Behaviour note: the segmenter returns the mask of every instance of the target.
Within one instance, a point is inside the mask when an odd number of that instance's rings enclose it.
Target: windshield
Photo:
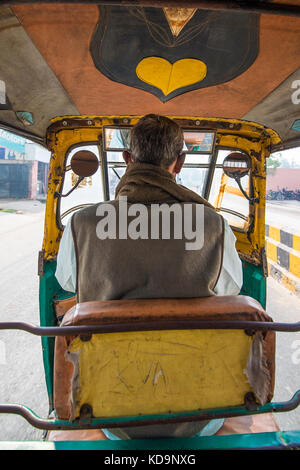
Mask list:
[[[115,198],[115,190],[126,169],[126,165],[123,156],[123,151],[130,148],[130,128],[114,128],[104,128],[104,138],[102,147],[97,144],[74,146],[68,152],[65,164],[65,174],[59,213],[59,224],[64,226],[75,211],[92,204]],[[183,168],[176,178],[177,183],[190,189],[208,200],[227,219],[231,226],[239,230],[246,231],[249,224],[249,202],[239,188],[235,180],[227,177],[223,171],[222,165],[225,158],[233,149],[218,149],[215,145],[215,133],[204,131],[184,131],[184,145],[183,150],[186,155]],[[78,176],[73,173],[70,165],[72,157],[79,149],[92,151],[97,157],[100,163],[97,172],[92,176],[83,179],[74,190],[70,192],[78,181]],[[247,174],[242,180],[243,189],[249,193],[250,178]]]

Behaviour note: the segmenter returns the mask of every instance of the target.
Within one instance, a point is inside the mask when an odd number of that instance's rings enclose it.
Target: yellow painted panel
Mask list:
[[[269,227],[269,235],[267,236],[273,240],[280,242],[280,229],[276,227],[270,226]]]
[[[293,236],[293,249],[294,249],[300,252],[300,236],[295,234]]]
[[[293,274],[300,278],[300,256],[290,253],[290,260],[289,271]]]
[[[252,340],[244,331],[234,330],[169,330],[165,331],[133,332],[93,335],[90,341],[84,343],[77,337],[70,346],[70,351],[75,359],[79,357],[79,377],[80,389],[73,395],[77,405],[75,416],[79,415],[80,407],[85,403],[91,404],[95,417],[131,416],[135,415],[187,411],[217,407],[238,405],[244,403],[244,396],[251,388],[244,372],[247,362]]]
[[[272,260],[273,261],[277,263],[277,245],[275,245],[272,243],[268,241],[266,241],[266,252],[267,258]]]

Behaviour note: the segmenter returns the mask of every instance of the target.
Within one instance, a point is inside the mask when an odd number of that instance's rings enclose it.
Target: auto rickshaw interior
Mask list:
[[[184,132],[186,160],[183,169],[177,178],[177,182],[195,191],[206,199],[228,220],[236,235],[241,256],[247,261],[252,261],[252,265],[263,265],[264,260],[263,224],[261,217],[264,209],[265,195],[262,181],[265,179],[265,160],[269,154],[270,143],[278,142],[279,138],[275,132],[253,123],[230,120],[220,120],[175,118],[180,124]],[[50,184],[56,188],[52,203],[57,206],[56,213],[57,230],[61,231],[71,214],[85,205],[113,199],[115,189],[126,168],[122,155],[123,150],[128,149],[130,128],[128,122],[134,124],[138,118],[127,117],[121,118],[94,118],[70,120],[66,117],[55,121],[49,129],[48,141],[53,154],[50,177]],[[88,166],[87,159],[93,167],[90,174],[82,173],[77,162],[81,160],[82,169]],[[95,141],[85,140],[85,131],[88,139],[92,133]],[[254,297],[265,303],[265,299],[257,294]],[[77,131],[81,140],[75,143]],[[103,120],[112,124],[99,125]],[[69,135],[73,138],[68,146]],[[48,247],[46,238],[44,249]],[[56,173],[55,182],[52,175]],[[77,128],[72,127],[75,121]],[[98,166],[92,159],[97,160]],[[87,122],[91,123],[85,128]]]
[[[107,403],[104,413],[92,391],[93,375],[82,375],[82,390],[69,389],[66,382],[76,384],[76,378],[69,375],[66,357],[77,358],[79,349],[83,356],[75,366],[88,364],[95,351],[102,357],[100,335],[108,346],[107,361],[111,360],[109,347],[110,343],[125,356],[131,340],[128,316],[130,312],[148,312],[151,320],[145,331],[133,331],[145,345],[161,340],[156,325],[163,325],[170,344],[179,344],[182,337],[171,329],[167,314],[176,309],[176,321],[183,326],[187,306],[200,329],[183,333],[189,344],[206,345],[207,338],[201,329],[203,310],[212,308],[204,302],[198,311],[192,299],[182,302],[138,303],[115,312],[113,303],[94,310],[79,306],[75,316],[76,295],[62,289],[55,276],[57,255],[64,228],[75,212],[92,204],[112,200],[119,181],[127,168],[121,153],[130,147],[130,131],[142,115],[152,112],[170,117],[180,125],[184,134],[185,163],[176,181],[206,198],[229,223],[237,239],[236,247],[243,264],[243,286],[239,296],[229,302],[216,299],[216,313],[230,316],[232,312],[247,314],[259,332],[258,323],[272,323],[265,312],[267,265],[265,246],[266,163],[271,153],[281,148],[291,148],[300,144],[290,90],[299,72],[299,8],[296,1],[242,2],[213,2],[209,11],[207,2],[197,2],[195,9],[179,3],[158,1],[154,8],[142,3],[117,4],[86,2],[44,4],[40,2],[9,2],[0,9],[1,62],[9,100],[0,105],[0,127],[24,136],[44,146],[51,152],[43,240],[38,262],[40,315],[43,355],[50,419],[40,422],[22,409],[12,409],[43,429],[63,429],[109,425],[116,417],[125,424],[133,419],[163,419],[169,414],[172,419],[204,416],[207,407],[209,417],[249,413],[280,411],[296,405],[300,399],[298,391],[288,405],[270,403],[274,381],[274,346],[272,326],[268,325],[264,334],[270,338],[267,359],[270,374],[267,393],[260,407],[251,400],[241,364],[234,363],[227,376],[216,358],[206,364],[219,376],[214,385],[215,393],[222,392],[223,374],[230,382],[226,395],[210,400],[210,393],[204,393],[204,402],[197,402],[198,382],[193,382],[194,402],[188,404],[183,381],[172,360],[168,366],[180,385],[177,398],[184,396],[184,402],[175,398],[169,408],[152,408],[151,394],[147,395],[149,407],[131,400],[130,417],[122,407],[126,401],[116,397],[116,409],[105,382],[97,383]],[[213,348],[218,348],[225,337],[229,348],[234,345],[232,359],[241,355],[245,364],[258,335],[245,328],[236,335],[222,331],[211,335]],[[84,328],[87,316],[91,321],[92,338],[78,335],[68,350],[60,339],[68,334],[64,328]],[[113,330],[117,342],[111,341],[102,317],[115,329],[118,321],[125,329]],[[150,363],[148,378],[154,372],[152,385],[165,375]],[[0,412],[11,412],[11,408],[0,405]],[[164,418],[147,415],[159,411]],[[263,442],[252,437],[252,445]],[[213,359],[214,349],[206,349]],[[130,339],[122,343],[123,334]],[[165,357],[173,351],[166,348]],[[191,368],[193,378],[198,374]],[[93,411],[85,405],[93,404]]]
[[[266,301],[266,262],[264,248],[265,162],[270,152],[270,145],[278,143],[279,137],[275,132],[255,123],[236,120],[197,118],[174,118],[182,128],[184,133],[186,160],[177,182],[185,185],[207,199],[229,222],[237,239],[237,248],[243,262],[244,284],[241,293],[256,298],[264,308]],[[74,298],[74,293],[63,292],[55,277],[56,257],[63,228],[74,211],[98,202],[113,199],[116,186],[125,169],[125,163],[122,157],[122,151],[128,147],[130,127],[136,123],[139,117],[126,116],[120,117],[96,116],[98,117],[64,117],[55,119],[48,130],[47,137],[48,146],[52,153],[50,167],[45,232],[40,271],[43,275],[40,279],[41,325],[48,326],[57,324],[53,304],[61,321],[63,304],[70,306],[68,299]],[[45,364],[49,367],[48,382],[49,395],[52,396],[53,354],[54,342],[53,338],[43,338]]]

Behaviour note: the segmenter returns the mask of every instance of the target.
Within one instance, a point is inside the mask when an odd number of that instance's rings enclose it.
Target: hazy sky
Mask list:
[[[300,168],[300,147],[296,147],[298,148],[290,149],[274,153],[273,155],[278,157],[281,159],[287,160],[290,164],[294,167]]]

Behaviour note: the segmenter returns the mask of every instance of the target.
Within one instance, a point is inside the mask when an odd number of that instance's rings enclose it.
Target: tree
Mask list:
[[[271,154],[269,158],[267,158],[266,162],[267,168],[266,166],[267,175],[275,175],[276,171],[277,168],[281,166],[281,153],[277,154]]]

